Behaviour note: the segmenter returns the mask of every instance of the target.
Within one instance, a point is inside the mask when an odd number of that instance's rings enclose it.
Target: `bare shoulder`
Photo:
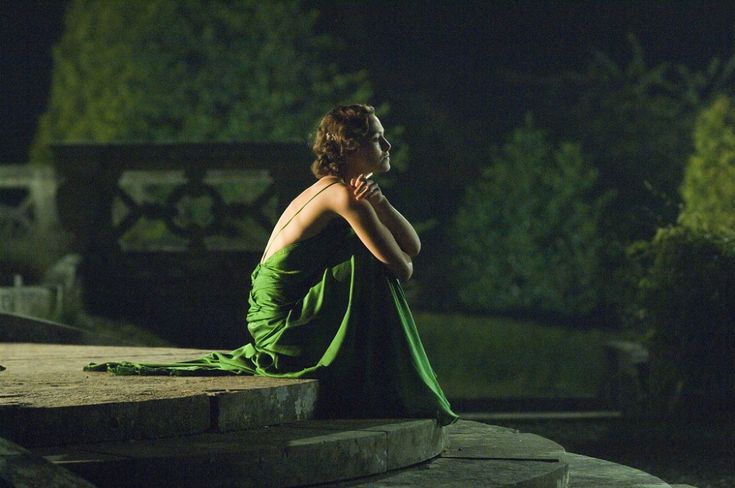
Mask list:
[[[325,177],[321,180],[327,180],[325,184],[320,187],[325,189],[325,192],[328,196],[328,206],[335,212],[344,216],[345,213],[359,212],[366,209],[370,206],[367,200],[357,200],[354,195],[353,189],[340,179],[333,177]]]

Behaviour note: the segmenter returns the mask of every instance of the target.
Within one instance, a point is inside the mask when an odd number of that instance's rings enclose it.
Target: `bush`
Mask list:
[[[703,414],[730,409],[735,405],[735,383],[733,379],[733,363],[735,356],[735,246],[735,233],[725,234],[706,233],[683,226],[661,228],[650,243],[637,245],[639,260],[643,262],[638,298],[639,318],[650,328],[646,340],[651,352],[651,406],[656,413]]]
[[[601,186],[614,192],[614,202],[603,215],[603,231],[608,239],[622,242],[624,246],[641,239],[650,240],[658,227],[675,224],[678,214],[678,191],[687,160],[693,149],[691,136],[697,114],[721,94],[735,95],[735,45],[731,46],[727,57],[704,60],[702,70],[671,62],[649,63],[638,39],[629,34],[630,56],[622,64],[600,51],[594,51],[587,67],[548,78],[531,77],[536,89],[529,95],[539,119],[555,134],[561,134],[580,143],[585,155],[599,172]]]
[[[535,128],[529,118],[525,127],[516,130],[476,182],[469,187],[457,216],[452,234],[456,245],[455,279],[460,301],[471,309],[485,311],[537,311],[565,316],[576,316],[590,313],[598,304],[600,283],[598,273],[599,257],[603,244],[598,234],[599,214],[604,203],[603,199],[592,195],[597,173],[586,164],[578,145],[566,143],[554,148],[549,142],[544,132]]]
[[[682,224],[707,231],[735,229],[735,103],[731,97],[721,97],[699,114],[694,131],[695,151],[688,163],[681,189],[684,205],[680,218]]]

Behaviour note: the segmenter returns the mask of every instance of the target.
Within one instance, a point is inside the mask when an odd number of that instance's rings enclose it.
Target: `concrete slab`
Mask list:
[[[116,376],[111,374],[82,371],[82,367],[89,362],[128,360],[139,362],[174,362],[198,357],[210,351],[190,349],[31,344],[14,344],[0,343],[0,361],[7,369],[0,374],[0,435],[27,447],[186,435],[210,430],[231,430],[308,419],[313,413],[318,387],[316,380],[289,380],[247,376],[184,377],[154,376]]]

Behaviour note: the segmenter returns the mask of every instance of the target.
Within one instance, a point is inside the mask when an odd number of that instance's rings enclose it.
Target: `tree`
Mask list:
[[[687,165],[681,191],[684,204],[680,218],[680,224],[708,231],[726,231],[735,232],[735,103],[731,97],[722,96],[715,101],[699,115],[695,124],[694,137],[695,150]]]
[[[370,100],[372,93],[365,71],[341,74],[335,64],[328,61],[336,43],[330,36],[314,34],[317,11],[305,9],[301,1],[258,2],[254,0],[222,1],[188,0],[133,0],[122,2],[95,0],[75,0],[67,7],[65,32],[53,51],[54,70],[48,111],[42,116],[31,154],[31,161],[42,162],[51,159],[47,147],[50,142],[80,140],[102,142],[117,140],[167,141],[264,140],[305,139],[327,107],[341,102]]]
[[[457,216],[453,233],[456,244],[456,280],[460,300],[471,309],[487,311],[538,311],[568,316],[583,315],[591,312],[598,304],[598,267],[602,241],[599,234],[599,216],[605,199],[592,194],[598,173],[584,160],[578,144],[564,143],[556,147],[549,143],[545,132],[535,128],[529,117],[524,127],[515,130],[475,183],[469,187]]]
[[[579,141],[584,152],[599,172],[598,183],[603,190],[614,191],[615,197],[603,215],[603,229],[610,243],[620,250],[635,240],[651,238],[658,227],[675,222],[679,212],[678,192],[687,158],[692,151],[691,135],[696,114],[720,94],[732,94],[735,69],[735,52],[724,62],[716,57],[711,59],[704,70],[693,70],[686,66],[665,62],[652,66],[646,62],[643,50],[635,36],[629,35],[631,55],[626,64],[617,63],[603,52],[595,51],[585,70],[560,74],[542,80],[542,89],[538,89],[538,81],[532,80],[536,89],[530,96],[539,97],[534,105],[541,121],[557,136]]]

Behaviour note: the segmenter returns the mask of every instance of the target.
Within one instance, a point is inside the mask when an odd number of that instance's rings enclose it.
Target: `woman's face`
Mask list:
[[[390,170],[390,161],[389,152],[391,145],[385,137],[384,130],[378,118],[373,113],[369,117],[369,124],[370,130],[367,138],[352,155],[352,163],[357,171],[364,174],[372,172],[377,173],[383,173]]]

